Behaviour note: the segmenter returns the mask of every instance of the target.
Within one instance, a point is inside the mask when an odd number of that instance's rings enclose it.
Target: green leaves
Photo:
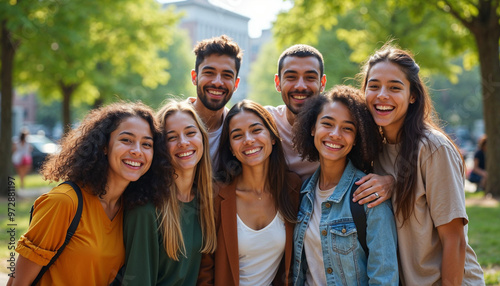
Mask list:
[[[13,34],[13,39],[19,42],[15,65],[17,84],[28,85],[44,98],[61,99],[64,92],[71,92],[63,98],[76,102],[93,102],[97,99],[102,102],[119,92],[137,86],[137,80],[130,80],[132,76],[140,78],[138,84],[147,89],[153,89],[160,85],[165,85],[170,78],[168,71],[169,65],[168,60],[160,55],[161,51],[166,51],[172,42],[174,28],[179,18],[171,9],[163,9],[158,2],[151,0],[84,0],[76,1],[62,0],[30,1],[26,0],[0,2],[0,20],[6,21]]]

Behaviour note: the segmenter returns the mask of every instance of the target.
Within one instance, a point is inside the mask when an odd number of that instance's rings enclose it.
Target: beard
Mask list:
[[[293,91],[288,94],[286,95],[289,100],[285,103],[286,106],[288,110],[289,110],[294,114],[296,115],[301,111],[302,107],[305,103],[308,100],[314,96],[313,92],[309,91]],[[299,105],[292,105],[291,101],[292,95],[290,93],[296,94],[301,94],[307,96],[304,103]]]
[[[232,92],[224,88],[223,90],[225,91],[226,95],[220,101],[212,102],[208,97],[206,94],[207,92],[199,86],[197,84],[197,96],[206,108],[212,111],[217,111],[221,109],[225,106],[232,96]],[[208,86],[205,88],[211,88],[216,89],[218,88],[212,86]]]

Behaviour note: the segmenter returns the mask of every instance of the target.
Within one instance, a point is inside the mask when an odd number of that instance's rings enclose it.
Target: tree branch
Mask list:
[[[461,22],[464,26],[470,30],[473,29],[473,22],[468,20],[460,15],[457,10],[454,9],[448,0],[443,0],[448,7],[449,7],[449,11],[444,11],[451,13],[453,17],[454,17]]]

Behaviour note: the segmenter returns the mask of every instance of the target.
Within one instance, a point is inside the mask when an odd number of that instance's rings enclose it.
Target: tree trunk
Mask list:
[[[74,84],[69,84],[69,85],[62,83],[60,83],[61,90],[63,95],[63,102],[62,104],[63,108],[62,112],[63,114],[63,128],[64,134],[68,134],[67,133],[71,128],[71,118],[70,114],[71,102],[71,98],[78,85]]]
[[[480,65],[484,116],[485,126],[487,137],[486,166],[488,174],[488,178],[486,192],[496,197],[500,197],[500,125],[500,68],[499,51],[500,27],[496,19],[495,28],[485,26],[481,29],[473,30],[478,50]]]
[[[15,50],[15,43],[12,42],[10,31],[6,27],[7,22],[5,19],[1,24],[1,46],[0,50],[1,56],[1,69],[0,73],[1,81],[1,86],[0,90],[1,94],[1,121],[0,152],[2,158],[0,164],[0,195],[6,196],[8,192],[8,176],[12,174],[11,152],[12,148],[12,144],[11,140],[12,134],[12,116],[13,94],[13,74]]]

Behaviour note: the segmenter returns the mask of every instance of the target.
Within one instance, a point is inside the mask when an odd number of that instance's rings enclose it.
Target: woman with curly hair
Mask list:
[[[46,179],[53,181],[71,181],[81,188],[83,207],[81,218],[75,233],[60,256],[42,277],[38,285],[106,285],[113,281],[118,271],[125,261],[125,249],[123,243],[123,208],[161,199],[159,192],[168,184],[171,177],[170,165],[162,138],[151,109],[140,103],[115,103],[90,112],[77,129],[71,131],[62,139],[60,152],[49,157],[42,167],[41,172]],[[16,251],[20,254],[16,266],[15,279],[8,281],[14,285],[28,285],[32,283],[44,265],[50,261],[64,241],[67,230],[77,210],[78,198],[76,193],[69,184],[61,184],[35,200],[33,217],[28,230],[19,240]]]
[[[166,198],[158,204],[149,203],[125,213],[124,232],[126,251],[126,262],[123,285],[196,285],[197,275],[199,270],[202,253],[211,253],[215,250],[216,237],[214,217],[212,179],[212,169],[210,161],[208,134],[202,122],[194,110],[193,106],[187,102],[171,101],[161,108],[157,115],[158,120],[162,126],[168,152],[171,158],[174,171],[174,184],[164,187],[163,194]]]
[[[215,205],[217,236],[217,248],[214,254],[203,256],[198,285],[288,285],[290,281],[290,274],[292,259],[292,241],[293,229],[296,217],[301,180],[296,174],[288,171],[284,154],[276,124],[271,114],[259,104],[249,100],[243,100],[232,107],[224,121],[218,153],[220,159],[216,175],[221,187],[215,199]]]
[[[302,158],[312,161],[319,160],[320,166],[312,176],[303,183],[301,193],[301,201],[294,236],[294,248],[293,285],[398,285],[397,243],[395,223],[390,204],[387,201],[373,208],[363,207],[366,214],[366,229],[357,229],[351,209],[352,192],[356,181],[365,176],[365,172],[371,171],[371,163],[379,150],[375,125],[368,111],[360,90],[347,86],[337,86],[323,94],[308,100],[297,117],[294,127],[294,145]],[[358,235],[366,230],[366,251]]]

